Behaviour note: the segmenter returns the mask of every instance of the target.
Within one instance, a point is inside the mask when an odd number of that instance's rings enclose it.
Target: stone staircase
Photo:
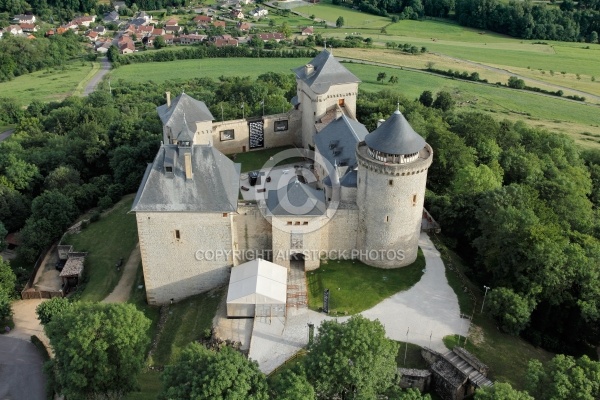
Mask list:
[[[290,261],[290,268],[288,274],[287,299],[287,307],[290,308],[292,307],[298,309],[307,308],[307,289],[305,276],[303,262],[299,261]]]
[[[469,377],[470,381],[479,388],[493,386],[493,382],[490,380],[476,368],[454,351],[450,351],[442,355],[444,358],[460,371],[464,374]]]

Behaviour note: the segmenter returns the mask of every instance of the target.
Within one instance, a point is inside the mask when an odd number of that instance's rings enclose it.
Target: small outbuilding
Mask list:
[[[232,268],[227,298],[227,316],[231,318],[251,318],[257,316],[284,317],[286,312],[287,280],[288,269],[281,266],[262,259],[256,259]]]

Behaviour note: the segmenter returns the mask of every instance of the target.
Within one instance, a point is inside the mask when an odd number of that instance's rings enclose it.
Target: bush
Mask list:
[[[91,216],[89,221],[93,223],[93,222],[97,222],[100,218],[101,215],[99,211],[95,211]]]

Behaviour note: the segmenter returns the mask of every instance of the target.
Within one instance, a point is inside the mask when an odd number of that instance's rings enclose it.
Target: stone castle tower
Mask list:
[[[417,256],[427,175],[427,171],[432,162],[433,154],[432,149],[419,134],[414,131],[405,118],[398,110],[375,130],[367,135],[364,141],[359,143],[356,150],[356,156],[358,163],[358,184],[357,203],[359,210],[358,246],[361,251],[360,260],[372,266],[384,268],[405,266],[414,262]]]
[[[314,148],[314,142],[313,138],[318,129],[318,125],[329,111],[334,115],[337,107],[343,108],[343,113],[355,120],[359,79],[337,61],[330,52],[325,50],[320,53],[307,65],[294,69],[297,80],[297,96],[292,102],[298,103],[302,113],[301,143],[304,148]]]

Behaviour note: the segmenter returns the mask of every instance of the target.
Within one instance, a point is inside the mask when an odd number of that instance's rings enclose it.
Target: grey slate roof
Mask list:
[[[315,189],[307,185],[296,181],[292,181],[287,185],[275,190],[269,190],[266,202],[267,208],[272,215],[286,215],[309,216],[317,216],[322,215],[326,212],[325,195],[323,191]]]
[[[339,182],[340,186],[345,187],[357,187],[357,183],[358,179],[357,174],[357,169],[353,166],[349,166],[345,171],[343,175],[339,178]],[[330,187],[332,186],[331,175],[329,175],[323,180],[323,184],[324,184]]]
[[[237,203],[239,188],[240,164],[236,164],[215,148],[211,146],[198,145],[192,146],[192,165],[193,179],[186,179],[184,168],[184,156],[186,152],[174,145],[162,145],[157,154],[153,163],[149,164],[132,206],[132,211],[137,212],[143,211],[200,212],[206,213],[217,212],[232,212],[237,210]],[[173,173],[165,172],[164,164],[173,158]]]
[[[348,118],[345,114],[339,118],[331,122],[320,132],[314,136],[315,145],[321,155],[329,161],[332,165],[336,164],[341,167],[342,161],[350,166],[356,164],[356,147],[359,142],[363,141],[368,134],[368,131],[364,125],[355,120]]]
[[[370,148],[383,153],[401,155],[411,154],[419,152],[426,144],[424,139],[419,134],[415,132],[401,112],[397,110],[383,123],[376,129],[365,137],[365,142]]]
[[[317,94],[322,94],[328,91],[331,85],[350,83],[358,83],[360,80],[336,60],[330,52],[325,49],[307,64],[314,65],[314,71],[307,76],[305,66],[303,66],[293,69],[298,79],[303,81]]]
[[[157,107],[157,111],[163,125],[169,127],[174,135],[178,135],[184,128],[183,119],[185,115],[186,124],[190,127],[195,128],[196,121],[212,121],[215,119],[204,102],[197,100],[186,94],[183,93],[172,100],[171,107],[169,107],[165,104]]]

